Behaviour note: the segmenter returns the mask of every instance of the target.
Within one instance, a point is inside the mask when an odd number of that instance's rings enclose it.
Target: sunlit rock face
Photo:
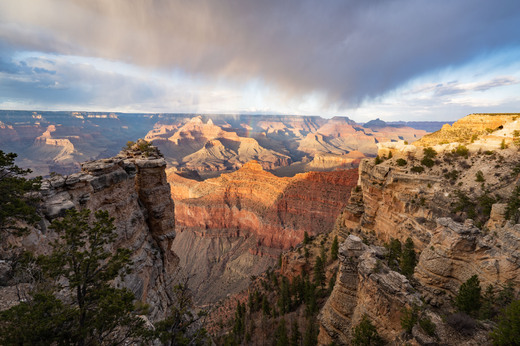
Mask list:
[[[315,172],[299,174],[292,178],[281,178],[263,170],[259,163],[254,161],[248,163],[235,172],[201,182],[184,178],[169,170],[168,179],[172,188],[172,196],[175,201],[175,213],[177,232],[172,249],[180,258],[180,267],[188,273],[193,275],[193,287],[197,288],[197,298],[202,302],[209,302],[224,297],[228,293],[235,293],[247,287],[251,275],[257,275],[274,265],[281,251],[302,242],[304,232],[314,235],[332,230],[336,218],[347,202],[350,192],[357,179],[357,170],[326,172]],[[190,249],[189,253],[182,249]]]
[[[411,301],[399,301],[409,291],[402,286],[398,291],[387,285],[390,276],[383,280],[380,273],[393,273],[385,267],[385,249],[367,246],[361,242],[382,245],[395,238],[403,243],[411,237],[417,256],[417,264],[412,279],[415,293],[420,296],[423,311],[436,325],[436,342],[448,344],[489,344],[489,326],[477,331],[470,336],[456,333],[441,317],[454,312],[453,298],[458,292],[461,284],[474,275],[478,276],[482,288],[492,285],[497,288],[511,283],[517,293],[519,286],[520,262],[518,253],[520,246],[520,221],[511,206],[517,197],[514,192],[518,185],[518,141],[520,126],[517,115],[471,115],[415,143],[409,144],[404,142],[380,143],[378,153],[382,160],[366,159],[360,162],[358,184],[353,190],[348,203],[336,221],[334,233],[346,242],[341,246],[339,275],[330,298],[320,313],[321,328],[320,343],[327,344],[333,341],[340,344],[350,344],[352,328],[360,321],[361,313],[366,313],[386,340],[398,343],[408,342],[422,344],[432,342],[414,326],[411,336],[403,335],[394,303],[398,302],[405,308]],[[423,163],[425,148],[430,145],[437,153],[430,166]],[[369,258],[369,252],[379,265],[371,274],[363,270],[368,267],[360,260]],[[385,300],[390,291],[395,298]]]

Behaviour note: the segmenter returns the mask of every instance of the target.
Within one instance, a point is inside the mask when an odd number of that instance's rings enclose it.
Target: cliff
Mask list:
[[[314,235],[330,231],[338,214],[345,205],[352,187],[358,178],[355,170],[303,173],[291,178],[281,178],[263,170],[259,163],[251,161],[235,172],[200,182],[181,177],[172,170],[168,175],[173,198],[176,202],[175,216],[178,234],[173,243],[173,251],[179,254],[181,267],[191,276],[197,299],[201,302],[211,302],[246,288],[252,275],[258,275],[275,264],[279,254],[302,241],[304,232]],[[191,248],[190,252],[181,251],[186,248]]]
[[[350,345],[352,338],[351,332],[365,314],[374,322],[381,336],[387,340],[396,339],[400,333],[400,321],[403,307],[409,307],[415,304],[421,304],[419,295],[404,276],[394,271],[389,270],[381,261],[384,257],[384,248],[366,246],[359,237],[350,235],[340,247],[339,256],[340,264],[336,284],[319,317],[320,325],[319,343],[324,346],[333,342],[344,345]]]
[[[427,136],[410,146],[402,142],[385,143],[378,146],[381,160],[367,159],[360,163],[358,186],[353,190],[348,203],[338,218],[333,232],[347,241],[341,246],[340,275],[329,300],[321,312],[320,342],[324,345],[333,341],[340,344],[350,344],[352,328],[360,321],[362,314],[367,314],[385,340],[401,343],[407,339],[422,344],[432,342],[448,344],[489,344],[488,334],[490,327],[484,323],[479,331],[466,335],[446,323],[440,316],[453,314],[453,299],[461,285],[473,275],[477,275],[483,290],[490,285],[499,288],[509,284],[518,292],[520,288],[520,262],[517,254],[520,244],[520,226],[517,214],[508,211],[518,198],[515,194],[519,182],[517,136],[520,126],[514,115],[471,115],[458,121],[451,128],[445,127],[436,136]],[[412,240],[419,259],[409,282],[423,303],[421,309],[434,323],[437,329],[435,340],[426,341],[418,326],[410,336],[403,335],[396,306],[409,306],[401,298],[409,292],[405,285],[396,291],[373,272],[369,273],[365,270],[370,256],[378,258],[385,273],[385,249],[378,250],[365,245],[356,239],[379,245],[388,244],[394,238],[404,243],[408,237]],[[424,161],[426,154],[422,147],[433,143],[436,153],[431,161]],[[492,132],[484,129],[496,125]],[[441,138],[449,143],[438,143]],[[449,135],[453,128],[458,132]]]
[[[144,155],[137,149],[121,152],[117,157],[83,163],[81,172],[65,176],[56,175],[42,184],[41,194],[44,218],[39,229],[33,229],[29,234],[18,242],[26,250],[40,253],[48,251],[50,242],[57,236],[47,227],[51,220],[62,215],[68,209],[107,210],[114,221],[118,236],[112,248],[126,247],[132,251],[133,272],[125,277],[123,285],[133,291],[138,299],[150,305],[151,310],[150,315],[152,319],[163,318],[166,310],[171,303],[170,292],[173,275],[179,259],[170,249],[174,236],[174,206],[166,179],[165,170],[166,164],[156,151],[150,155]]]

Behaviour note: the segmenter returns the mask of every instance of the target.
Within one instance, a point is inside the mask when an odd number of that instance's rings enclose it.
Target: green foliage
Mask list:
[[[307,326],[305,330],[303,342],[303,346],[313,346],[317,345],[318,330],[316,324],[311,320],[309,320]]]
[[[399,269],[399,265],[402,253],[402,246],[400,241],[396,239],[392,238],[391,238],[390,242],[387,246],[387,253],[386,257],[388,264],[389,267],[393,270],[397,270]]]
[[[509,146],[505,143],[505,139],[502,139],[500,147],[502,149],[507,149],[508,147]]]
[[[435,164],[434,160],[430,159],[432,158],[425,157],[421,160],[421,164],[429,168],[433,167]]]
[[[51,312],[33,320],[34,325],[26,324],[27,329],[38,331],[44,324],[60,330],[51,337],[59,344],[63,343],[80,345],[89,344],[110,344],[121,343],[142,336],[144,321],[134,315],[134,295],[126,289],[119,289],[109,286],[112,282],[130,271],[129,249],[118,249],[113,253],[107,249],[114,241],[116,236],[112,220],[105,211],[96,211],[94,222],[89,222],[90,210],[80,211],[70,210],[62,220],[55,219],[50,226],[60,237],[53,245],[53,251],[50,255],[38,257],[42,272],[49,281],[48,289],[67,291],[67,303],[59,301],[51,291],[35,293],[32,302],[26,303],[36,305],[34,309],[27,311],[25,302],[8,310],[9,318],[1,323],[12,327],[16,320],[27,320],[33,314],[38,314],[39,309],[48,308]]]
[[[322,260],[324,267],[327,263],[327,252],[324,246],[324,244],[322,244],[320,248],[320,256]]]
[[[412,330],[415,324],[417,323],[418,319],[418,314],[419,310],[417,306],[413,305],[409,308],[404,308],[401,312],[401,319],[400,317],[401,327],[408,333],[412,333]]]
[[[413,275],[414,271],[417,261],[416,254],[414,248],[414,244],[411,238],[407,238],[402,251],[401,260],[400,265],[402,274],[409,278]]]
[[[306,230],[304,233],[304,235],[303,244],[306,245],[310,242],[310,239],[308,234]]]
[[[376,165],[377,165],[383,162],[383,159],[379,157],[379,156],[378,154],[375,158],[375,161],[374,161]]]
[[[474,275],[464,283],[460,286],[459,291],[455,299],[455,304],[459,310],[466,313],[470,315],[475,315],[480,308],[481,304],[481,291],[480,282],[477,275]]]
[[[452,203],[453,210],[451,211],[455,212],[459,212],[460,211],[465,212],[468,218],[473,219],[477,216],[476,209],[475,211],[476,204],[462,191],[458,190],[454,192],[457,198],[457,200],[456,201]]]
[[[458,177],[458,173],[460,173],[456,170],[452,170],[444,175],[445,178],[449,180],[455,181]]]
[[[199,345],[208,343],[209,338],[205,329],[196,327],[198,322],[207,315],[206,311],[202,310],[197,313],[194,312],[192,296],[188,286],[187,279],[184,283],[180,283],[174,286],[173,293],[175,300],[166,318],[160,321],[155,324],[154,336],[160,339],[163,345]],[[246,306],[241,306],[244,310]]]
[[[389,151],[388,158],[389,159],[393,158],[393,154],[392,151]]]
[[[517,186],[513,191],[510,197],[509,198],[506,209],[506,215],[505,215],[508,220],[517,221],[520,216],[520,210],[519,212],[520,204],[520,186]]]
[[[493,332],[491,333],[491,337],[493,341],[493,345],[520,345],[520,300],[515,300],[506,308],[503,314],[499,317],[499,321],[497,326]]]
[[[374,325],[372,324],[367,315],[364,315],[360,323],[354,328],[353,333],[352,345],[359,346],[373,346],[384,345],[384,341],[379,335]]]
[[[432,147],[428,147],[423,149],[423,153],[425,158],[428,158],[432,159],[436,157],[437,153]]]
[[[292,346],[300,346],[300,342],[302,338],[302,336],[299,330],[298,322],[295,318],[292,323],[291,332],[291,336],[289,345]]]
[[[485,179],[482,171],[478,170],[480,171],[477,171],[476,176],[476,180],[474,181],[479,182],[485,182]]]
[[[403,167],[401,166],[405,166],[407,165],[407,161],[405,160],[406,159],[400,158],[396,160],[397,165]]]
[[[289,279],[288,281],[287,277],[283,276],[280,282],[280,293],[278,301],[278,305],[280,310],[280,312],[282,315],[287,313],[291,311],[290,310],[292,304],[291,300],[290,287]]]
[[[30,179],[24,177],[32,171],[28,169],[24,170],[15,165],[16,153],[5,153],[0,150],[0,240],[2,237],[2,233],[10,229],[17,229],[14,225],[17,220],[24,220],[30,224],[34,224],[40,219],[36,212],[37,200],[36,196],[31,196],[31,192],[38,191],[41,185],[41,177]]]
[[[314,267],[314,283],[318,286],[322,286],[323,288],[325,281],[325,275],[324,264],[321,257],[317,256]]]
[[[61,343],[70,343],[70,336],[67,330],[71,328],[68,325],[69,317],[75,316],[75,311],[65,305],[51,293],[45,292],[34,294],[33,300],[21,303],[8,310],[0,312],[0,344],[5,345],[28,345]]]
[[[332,243],[330,253],[331,251],[331,258],[333,261],[337,259],[338,258],[339,246],[337,234],[334,238]]]
[[[436,326],[429,318],[425,317],[419,320],[419,324],[423,331],[430,336],[434,336],[436,331]]]
[[[126,145],[123,148],[123,150],[131,150],[132,148],[135,144],[135,142],[133,141],[127,141]]]
[[[465,146],[463,145],[459,145],[457,148],[453,149],[452,154],[453,152],[456,156],[463,157],[467,158],[469,153],[469,149]]]
[[[274,345],[278,346],[286,346],[289,342],[289,341],[286,324],[285,319],[282,317],[277,327],[274,335],[275,339]]]
[[[416,173],[420,173],[424,172],[424,167],[420,166],[413,166],[411,169],[412,172]]]

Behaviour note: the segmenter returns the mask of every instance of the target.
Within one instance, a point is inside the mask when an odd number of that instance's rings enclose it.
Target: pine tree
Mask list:
[[[310,239],[308,234],[307,231],[304,231],[304,235],[303,244],[306,245],[310,242]]]
[[[384,345],[384,341],[379,335],[374,325],[372,324],[367,315],[363,315],[361,322],[354,328],[353,334],[352,345],[361,346],[373,346]]]
[[[460,311],[473,315],[480,309],[481,303],[481,291],[480,282],[477,275],[473,275],[473,276],[460,286],[459,291],[455,299],[455,304]]]
[[[318,286],[324,287],[323,286],[325,282],[325,276],[324,265],[321,257],[319,255],[316,259],[314,269],[314,283]]]
[[[305,330],[304,336],[303,343],[304,346],[313,346],[317,345],[317,338],[318,334],[314,318],[310,318],[308,321],[307,327]]]
[[[413,242],[411,238],[407,238],[402,252],[400,265],[402,274],[409,278],[413,275],[414,271],[417,261],[416,254],[414,250],[414,246]]]
[[[331,247],[331,258],[333,261],[337,259],[338,258],[339,246],[338,239],[337,235],[336,235],[333,240]]]
[[[499,317],[499,321],[497,326],[493,332],[491,333],[491,337],[493,341],[493,345],[505,346],[508,345],[520,345],[520,300],[515,300],[504,310],[503,314]]]
[[[294,319],[292,323],[291,331],[290,346],[299,346],[300,344],[301,338],[301,334],[299,330],[298,323],[296,319]]]
[[[202,310],[197,313],[194,312],[194,307],[191,292],[188,286],[188,278],[182,283],[175,285],[173,292],[175,299],[174,303],[165,319],[155,323],[155,327],[154,334],[165,346],[202,344],[209,338],[205,329],[196,327],[200,320],[207,315],[206,311]],[[245,305],[241,304],[241,312],[245,313]]]
[[[286,322],[284,318],[282,317],[275,332],[275,345],[278,346],[286,346],[289,342],[287,331]]]

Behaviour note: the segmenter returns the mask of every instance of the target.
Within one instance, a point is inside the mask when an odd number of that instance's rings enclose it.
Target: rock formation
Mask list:
[[[404,276],[394,271],[389,270],[382,262],[384,249],[365,245],[359,237],[350,235],[340,247],[339,256],[340,262],[338,276],[335,286],[319,317],[321,324],[318,342],[322,345],[327,345],[333,342],[344,345],[350,345],[352,338],[351,332],[365,314],[374,322],[381,336],[387,340],[395,340],[400,333],[400,319],[403,308],[410,307],[414,304],[420,304],[420,297]]]
[[[125,277],[123,285],[133,291],[138,299],[150,305],[152,319],[162,318],[171,302],[170,293],[174,273],[178,263],[178,257],[170,250],[174,236],[174,206],[166,180],[164,159],[155,152],[145,155],[135,148],[123,152],[114,158],[91,161],[83,163],[81,172],[65,176],[56,175],[43,183],[41,192],[45,218],[42,222],[41,230],[36,229],[23,239],[21,244],[27,250],[37,253],[46,252],[49,248],[48,243],[54,239],[56,235],[46,227],[52,219],[63,215],[66,210],[71,208],[96,210],[107,210],[113,219],[118,235],[113,248],[123,247],[132,250],[133,272]]]
[[[168,178],[176,205],[175,213],[177,228],[177,236],[173,243],[173,250],[180,256],[180,266],[193,276],[193,282],[198,298],[205,302],[214,301],[231,292],[237,292],[247,287],[250,276],[259,274],[274,264],[282,250],[286,250],[302,241],[304,232],[314,235],[330,231],[338,214],[345,205],[352,187],[358,178],[355,170],[303,173],[291,178],[281,178],[263,170],[259,163],[251,161],[235,172],[201,182],[180,177],[173,170],[169,171]],[[185,248],[193,249],[193,251],[180,253]]]
[[[410,292],[406,285],[387,286],[391,278],[383,279],[377,271],[390,275],[384,261],[385,250],[366,246],[360,240],[381,245],[395,238],[403,243],[410,237],[419,256],[411,282],[416,293],[424,304],[421,309],[437,327],[436,339],[429,340],[416,325],[409,339],[420,344],[435,342],[446,344],[488,344],[489,325],[469,336],[455,332],[439,316],[454,312],[452,299],[457,293],[461,284],[476,274],[483,289],[489,285],[499,288],[511,283],[515,291],[519,290],[520,261],[518,255],[520,244],[520,226],[517,214],[508,207],[514,204],[519,179],[517,138],[520,128],[516,115],[483,115],[473,114],[410,145],[403,142],[380,143],[378,153],[382,160],[367,159],[360,162],[358,185],[353,190],[348,204],[338,218],[334,231],[341,239],[347,239],[340,249],[340,272],[335,287],[320,316],[321,326],[320,343],[327,344],[333,341],[340,344],[349,344],[352,329],[360,320],[362,314],[367,314],[386,341],[404,342],[397,306],[408,306],[412,300],[401,298]],[[426,153],[423,149],[431,145],[437,153],[431,161],[425,161]],[[378,259],[382,262],[376,272],[368,270],[367,263],[377,263]]]

